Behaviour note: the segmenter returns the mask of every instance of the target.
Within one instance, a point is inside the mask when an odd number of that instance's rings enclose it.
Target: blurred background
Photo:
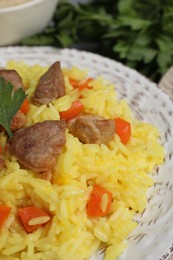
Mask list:
[[[60,48],[75,48],[92,52],[97,53],[110,58],[114,60],[119,61],[128,66],[135,69],[153,81],[158,82],[164,74],[173,64],[173,0],[146,0],[144,1],[134,0],[70,0],[59,0],[57,7],[55,8],[53,17],[46,27],[38,33],[23,39],[16,43],[17,45],[38,46],[54,46]],[[50,3],[54,0],[46,0]],[[0,22],[1,24],[1,15]]]

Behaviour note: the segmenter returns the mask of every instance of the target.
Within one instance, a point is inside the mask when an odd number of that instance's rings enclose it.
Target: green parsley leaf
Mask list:
[[[23,89],[21,88],[17,89],[13,94],[13,87],[14,87],[10,82],[6,83],[3,77],[0,77],[0,125],[2,125],[6,130],[10,138],[14,135],[13,134],[10,128],[10,124],[11,120],[15,114],[16,114],[26,97],[26,95]]]
[[[21,44],[28,45],[50,45],[62,48],[66,47],[71,48],[78,48],[81,50],[91,51],[116,60],[121,62],[128,66],[132,67],[151,79],[158,82],[165,72],[173,63],[173,52],[172,47],[173,31],[172,27],[173,21],[173,0],[147,0],[143,1],[135,0],[91,0],[86,3],[73,4],[70,0],[60,0],[51,23],[48,26],[44,31],[38,34],[22,40]]]

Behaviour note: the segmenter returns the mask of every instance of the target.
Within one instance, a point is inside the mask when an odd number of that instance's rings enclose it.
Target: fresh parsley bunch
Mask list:
[[[76,47],[95,52],[119,61],[129,66],[134,68],[140,72],[153,80],[158,81],[166,71],[173,63],[173,0],[147,0],[143,1],[133,0],[94,0],[87,4],[74,5],[67,1],[61,0],[58,6],[51,24],[40,34],[30,38],[24,39],[22,43],[29,45],[51,45],[59,47]]]

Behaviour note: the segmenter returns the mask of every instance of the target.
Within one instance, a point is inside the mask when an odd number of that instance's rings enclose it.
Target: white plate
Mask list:
[[[7,48],[0,48],[0,67],[5,67],[7,60],[22,60],[31,65],[36,64],[46,65],[51,64],[56,60],[60,60],[63,67],[68,67],[74,65],[84,68],[89,68],[89,72],[91,76],[102,75],[107,79],[114,83],[119,94],[119,98],[125,97],[133,111],[140,120],[146,121],[151,123],[158,127],[161,133],[161,141],[164,145],[166,154],[164,165],[156,169],[156,173],[154,174],[155,184],[153,188],[148,191],[148,204],[146,209],[143,214],[136,217],[140,225],[133,231],[128,240],[129,246],[123,255],[118,260],[162,260],[167,258],[173,250],[173,166],[172,162],[173,152],[173,104],[170,98],[164,93],[153,83],[135,71],[126,67],[119,63],[95,54],[73,50],[66,49],[60,50],[48,47],[9,47]],[[103,255],[100,252],[91,259],[103,259]]]

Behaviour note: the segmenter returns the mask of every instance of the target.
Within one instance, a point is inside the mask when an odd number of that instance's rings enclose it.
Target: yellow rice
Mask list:
[[[15,260],[19,259],[26,260],[54,260],[80,260],[87,259],[100,248],[106,248],[105,255],[105,260],[114,260],[123,252],[127,245],[125,241],[130,232],[138,225],[132,220],[136,212],[142,212],[146,206],[146,190],[153,185],[153,179],[149,173],[153,172],[155,166],[163,162],[164,150],[159,141],[159,131],[153,126],[135,119],[125,100],[119,101],[113,85],[105,81],[101,77],[90,82],[92,89],[84,89],[80,93],[70,85],[69,78],[81,80],[87,77],[87,71],[74,68],[63,70],[67,94],[49,105],[42,105],[38,107],[31,104],[27,117],[27,126],[48,119],[60,119],[59,112],[68,109],[73,101],[83,96],[81,100],[87,113],[97,114],[109,118],[121,117],[131,123],[132,131],[132,137],[126,146],[121,143],[117,134],[111,142],[106,145],[88,144],[82,144],[77,138],[66,132],[67,141],[62,153],[58,158],[52,182],[39,178],[39,175],[30,170],[22,169],[14,156],[7,154],[6,159],[7,168],[0,172],[0,202],[13,208],[10,215],[0,233],[0,259]],[[111,214],[106,217],[94,218],[88,218],[86,212],[86,205],[94,183],[98,184],[113,193],[113,199],[111,210]],[[32,204],[45,210],[53,215],[52,221],[30,234],[26,233],[17,216],[17,209]],[[7,69],[16,69],[22,77],[29,98],[32,96],[39,78],[47,69],[37,65],[30,67],[24,63],[11,61],[7,65]],[[0,144],[4,149],[6,142],[6,136],[1,132],[0,137]],[[105,207],[104,200],[101,207]]]

